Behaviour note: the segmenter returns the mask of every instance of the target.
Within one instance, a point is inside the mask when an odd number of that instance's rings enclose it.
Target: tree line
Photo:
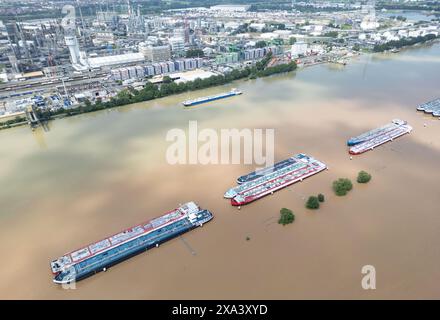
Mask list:
[[[277,65],[272,67],[266,67],[273,54],[269,53],[261,61],[257,62],[255,66],[250,67],[246,67],[240,70],[236,69],[224,75],[216,75],[203,79],[198,78],[192,81],[177,83],[173,82],[169,77],[165,76],[163,83],[159,85],[150,83],[147,83],[143,89],[139,90],[129,88],[121,91],[115,96],[105,103],[99,97],[94,104],[86,99],[84,104],[78,107],[69,109],[46,110],[38,109],[37,114],[40,119],[47,120],[56,115],[64,114],[68,116],[83,113],[91,112],[136,103],[147,101],[175,94],[226,84],[235,80],[247,78],[252,79],[259,77],[265,77],[274,74],[287,72],[295,70],[297,66],[295,62]]]
[[[204,53],[203,50],[199,49],[188,49],[190,50],[186,51],[186,58],[187,58],[204,57]]]
[[[0,129],[9,128],[14,124],[26,122],[28,120],[24,117],[17,116],[13,119],[12,119],[5,121],[1,123],[0,124]]]
[[[393,40],[379,45],[375,45],[373,49],[374,52],[381,52],[389,50],[394,49],[402,48],[403,47],[425,42],[438,38],[439,37],[433,34],[427,34],[429,35],[415,37],[405,38],[398,40]]]

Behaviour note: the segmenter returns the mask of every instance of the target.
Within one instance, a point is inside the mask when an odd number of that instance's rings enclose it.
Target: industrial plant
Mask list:
[[[82,104],[108,101],[128,88],[142,89],[147,83],[161,84],[164,76],[168,76],[176,83],[205,79],[217,75],[225,75],[233,71],[252,67],[270,53],[271,57],[270,66],[294,61],[299,67],[321,63],[336,63],[345,65],[351,57],[380,48],[398,50],[392,46],[387,48],[387,43],[411,41],[418,42],[439,37],[439,21],[434,17],[429,21],[412,20],[389,14],[386,9],[378,10],[374,1],[352,2],[304,2],[292,1],[291,7],[278,10],[266,10],[247,4],[215,4],[202,7],[189,7],[172,9],[152,10],[147,2],[130,0],[116,1],[87,2],[78,0],[42,3],[26,0],[20,9],[8,0],[0,6],[0,124],[17,125],[23,122],[38,123],[32,115],[37,115],[36,109],[53,111],[78,107]]]

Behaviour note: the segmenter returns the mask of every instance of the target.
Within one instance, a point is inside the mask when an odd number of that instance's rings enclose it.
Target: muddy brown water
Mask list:
[[[440,197],[440,120],[415,111],[416,105],[440,96],[440,45],[436,44],[403,51],[397,54],[366,56],[353,60],[345,67],[326,65],[314,66],[294,73],[187,93],[150,102],[50,122],[50,132],[20,127],[0,132],[0,257],[0,298],[49,299],[204,299],[227,298],[233,299],[350,298],[440,298],[440,232],[440,213],[438,201]],[[243,207],[239,210],[222,197],[225,190],[234,185],[236,177],[253,169],[252,165],[169,165],[165,160],[167,130],[174,128],[188,129],[188,120],[197,120],[200,128],[275,128],[275,159],[280,160],[299,152],[310,154],[326,163],[329,170]],[[176,239],[78,283],[75,290],[65,290],[53,283],[48,262],[64,253],[161,214],[191,199],[216,214],[213,221]],[[394,118],[406,119],[414,128],[412,133],[350,160],[345,143],[347,138],[386,123]],[[331,182],[339,177],[354,178],[359,170],[369,171],[374,177],[368,185],[357,185],[346,197],[336,197],[331,190]],[[243,95],[210,103],[185,111],[180,104],[185,99],[224,91],[232,87],[243,89]],[[364,291],[361,286],[361,268],[365,265],[375,265],[377,276],[377,290]],[[318,211],[304,209],[305,197],[322,192],[327,200]],[[281,207],[291,208],[297,217],[293,225],[282,227],[276,223]]]

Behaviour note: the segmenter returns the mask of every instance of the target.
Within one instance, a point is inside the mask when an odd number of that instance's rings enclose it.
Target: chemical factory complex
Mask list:
[[[386,44],[390,42],[439,35],[439,20],[434,17],[429,21],[417,21],[390,14],[383,8],[378,10],[374,2],[303,2],[293,1],[291,7],[278,10],[267,10],[247,4],[216,5],[207,1],[204,7],[168,9],[149,11],[147,3],[126,1],[113,2],[105,1],[84,4],[80,1],[43,2],[24,0],[23,6],[18,8],[10,1],[3,2],[0,7],[0,124],[28,114],[34,108],[53,110],[73,108],[86,102],[107,101],[126,88],[142,89],[148,82],[160,85],[165,76],[177,83],[207,78],[216,75],[222,75],[254,65],[271,52],[270,66],[295,61],[299,67],[326,62],[345,65],[350,57]],[[41,12],[52,12],[52,16],[35,19]]]

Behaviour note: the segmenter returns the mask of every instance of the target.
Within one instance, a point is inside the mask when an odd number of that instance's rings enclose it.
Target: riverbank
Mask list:
[[[130,89],[126,89],[120,92],[117,96],[110,99],[110,101],[104,102],[99,98],[94,104],[87,100],[84,104],[74,108],[66,109],[62,108],[54,111],[48,110],[36,109],[36,113],[39,119],[45,122],[61,118],[75,116],[82,114],[129,105],[135,103],[144,102],[161,98],[176,94],[195,91],[206,88],[228,84],[236,80],[249,79],[254,79],[282,73],[290,72],[296,70],[297,66],[295,62],[286,63],[270,67],[266,67],[268,63],[273,56],[270,53],[253,67],[247,67],[242,70],[235,70],[224,75],[218,75],[207,78],[176,84],[169,77],[165,77],[165,82],[160,85],[149,83],[141,90]],[[28,124],[28,122],[22,119],[15,119],[7,122],[4,125],[0,126],[0,130]]]
[[[78,107],[69,109],[59,109],[55,111],[37,109],[37,114],[39,118],[46,121],[50,120],[55,116],[63,115],[68,116],[72,116],[107,109],[163,98],[172,95],[227,84],[237,80],[246,79],[254,79],[293,71],[298,67],[294,61],[287,63],[269,67],[267,66],[272,57],[272,53],[268,53],[262,60],[257,62],[255,66],[245,68],[241,70],[234,70],[229,73],[222,75],[217,75],[204,79],[196,79],[192,81],[177,83],[173,82],[170,77],[164,77],[164,81],[161,85],[147,83],[142,90],[130,89],[123,90],[106,102],[99,99],[94,103],[86,100],[84,104]]]
[[[251,80],[272,75],[294,71],[298,67],[295,62],[275,66],[266,68],[268,62],[272,56],[267,56],[254,67],[248,67],[240,71],[235,69],[230,74],[214,76],[206,79],[197,79],[191,82],[176,84],[170,80],[160,86],[148,83],[143,90],[128,89],[121,92],[115,97],[104,103],[99,99],[93,104],[89,101],[79,107],[68,109],[60,109],[56,111],[47,111],[37,110],[37,114],[40,119],[45,122],[72,116],[109,109],[152,100],[167,97],[171,95],[200,90],[206,88],[228,84],[234,82],[232,81],[247,79]],[[28,121],[14,121],[8,125],[0,126],[0,130],[3,130],[19,126],[27,125]],[[417,44],[428,43],[437,41],[439,37],[433,39],[428,39],[403,46],[401,48],[410,48]],[[322,64],[333,63],[328,61],[321,62],[304,65],[303,68]],[[389,49],[378,49],[377,53],[388,51]],[[358,53],[350,58],[358,57],[362,53]],[[390,42],[390,48],[394,48]]]
[[[440,39],[440,37],[432,34],[428,34],[430,35],[416,37],[412,38],[407,38],[396,41],[390,41],[386,43],[379,45],[374,46],[373,51],[377,53],[380,52],[388,51],[390,50],[403,48],[425,43],[433,42],[439,39]]]
[[[28,121],[24,119],[25,120],[21,120],[21,119],[19,120],[10,122],[6,122],[5,124],[0,125],[0,130],[3,130],[12,128],[20,126],[27,125],[28,123]]]

